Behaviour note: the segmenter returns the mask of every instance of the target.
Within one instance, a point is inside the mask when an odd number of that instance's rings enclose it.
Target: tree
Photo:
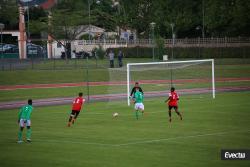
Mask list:
[[[41,36],[41,32],[47,32],[48,30],[48,13],[46,11],[39,7],[31,7],[29,10],[29,23],[30,31],[31,35],[35,37],[39,37]],[[28,15],[26,10],[26,16]]]
[[[101,1],[98,3],[93,3],[91,6],[91,24],[95,25],[102,28],[106,29],[106,31],[115,31],[118,22],[117,19],[117,8],[114,6],[113,5],[111,0],[104,0],[106,1]]]
[[[249,32],[250,26],[250,21],[249,23],[250,17],[250,1],[248,0],[236,0],[231,2],[232,10],[231,9],[232,20],[230,26],[228,26],[228,35],[237,36],[250,36],[250,30]]]
[[[76,30],[76,26],[81,25],[81,23],[87,23],[86,19],[82,19],[84,18],[84,14],[86,15],[86,11],[85,14],[83,9],[82,11],[79,10],[79,6],[82,6],[84,6],[80,2],[79,0],[75,2],[79,5],[78,7],[73,3],[69,2],[71,1],[63,0],[65,1],[60,1],[60,2],[56,7],[51,10],[51,27],[49,27],[49,33],[53,35],[55,38],[60,39],[64,39],[70,41],[74,39],[75,38]]]
[[[175,27],[174,31],[178,38],[193,37],[201,36],[201,28],[197,32],[196,28],[202,26],[203,20],[203,8],[204,6],[205,15],[204,19],[205,23],[205,32],[207,37],[214,36],[214,37],[235,36],[250,36],[250,11],[250,0],[199,0],[195,1],[191,0],[73,0],[58,0],[57,4],[51,11],[52,21],[50,27],[48,27],[48,13],[40,8],[30,7],[30,29],[31,35],[38,36],[41,31],[45,32],[48,31],[56,38],[70,40],[74,39],[75,28],[79,25],[86,25],[91,24],[106,29],[106,31],[116,31],[117,27],[120,27],[124,29],[135,29],[138,33],[139,37],[144,38],[149,38],[150,30],[149,24],[152,22],[156,22],[155,33],[164,38],[169,38],[172,36],[170,23],[174,23]],[[6,29],[18,29],[18,7],[16,1],[0,0],[0,19],[5,25]],[[90,19],[89,16],[89,4],[90,6]]]
[[[0,0],[0,20],[4,25],[5,23],[5,29],[11,30],[15,30],[18,29],[18,7],[16,1],[2,0]]]
[[[160,37],[159,36],[156,40],[157,51],[158,57],[159,60],[163,60],[163,56],[165,53],[165,42],[164,38]]]
[[[250,35],[249,31],[250,25],[249,21],[250,17],[250,1],[246,0],[219,0],[221,1],[213,0],[208,0],[206,7],[206,24],[207,30],[210,35],[219,37],[244,35],[248,36]]]

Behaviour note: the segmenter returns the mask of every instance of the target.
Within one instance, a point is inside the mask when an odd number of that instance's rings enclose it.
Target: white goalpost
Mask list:
[[[157,68],[157,66],[162,66],[167,67],[171,70],[177,68],[175,69],[182,67],[180,68],[185,68],[185,63],[186,64],[193,65],[203,63],[211,63],[211,74],[212,93],[212,97],[215,98],[215,78],[214,63],[214,59],[204,59],[202,60],[195,60],[179,61],[175,61],[157,62],[139,63],[128,63],[127,66],[127,102],[129,107],[130,105],[130,96],[131,86],[130,88],[131,80],[131,74],[132,68],[141,68],[141,70],[145,69],[149,69],[150,71],[150,68]],[[172,82],[172,70],[171,72],[171,84]],[[187,66],[189,65],[186,65]]]

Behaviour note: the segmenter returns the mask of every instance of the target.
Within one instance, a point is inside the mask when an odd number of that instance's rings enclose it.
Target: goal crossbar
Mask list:
[[[212,66],[211,70],[212,74],[212,95],[214,99],[215,97],[215,78],[214,63],[214,59],[205,59],[201,60],[193,60],[179,61],[175,61],[159,62],[155,62],[139,63],[128,63],[127,66],[127,96],[128,106],[130,106],[130,67],[133,66],[149,65],[153,65],[168,64],[173,64],[188,63],[211,62],[211,66]]]

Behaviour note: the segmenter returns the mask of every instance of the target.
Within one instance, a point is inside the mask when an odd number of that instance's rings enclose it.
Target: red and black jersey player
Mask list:
[[[170,91],[168,99],[164,102],[168,102],[169,114],[169,119],[170,123],[172,120],[171,115],[171,111],[173,107],[175,111],[182,121],[182,116],[180,112],[178,110],[178,105],[179,95],[175,92],[175,88],[173,87],[171,87],[171,93]]]
[[[75,98],[72,105],[72,111],[70,117],[69,116],[68,127],[72,126],[71,125],[72,123],[73,125],[80,112],[83,104],[84,104],[85,100],[82,96],[83,96],[83,93],[79,93],[79,97]]]

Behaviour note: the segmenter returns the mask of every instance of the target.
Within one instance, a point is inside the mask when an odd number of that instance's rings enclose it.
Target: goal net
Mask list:
[[[204,95],[210,95],[215,99],[215,91],[214,68],[214,59],[205,59],[203,60],[174,61],[160,62],[134,63],[128,63],[126,67],[120,68],[109,69],[110,84],[108,90],[109,95],[111,99],[127,99],[127,104],[130,105],[130,93],[136,82],[138,82],[144,93],[145,97],[167,97],[171,87],[175,87],[180,95],[187,94],[199,94],[201,98]]]

